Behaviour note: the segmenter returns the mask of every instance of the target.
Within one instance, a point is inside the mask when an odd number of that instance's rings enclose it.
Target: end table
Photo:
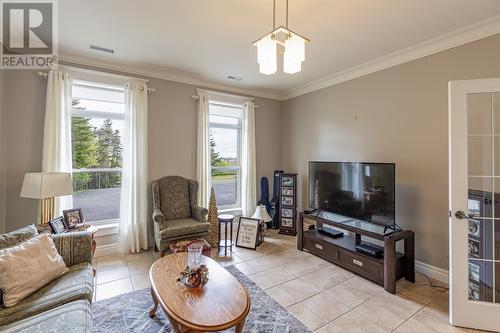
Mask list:
[[[235,216],[233,215],[227,214],[223,214],[218,216],[218,224],[219,222],[218,231],[218,252],[219,254],[221,248],[224,248],[224,255],[227,256],[227,249],[229,246],[231,253],[232,251],[232,246],[234,245],[233,238],[233,223]],[[223,224],[224,226],[225,235],[224,240],[221,240],[221,228]],[[228,230],[227,225],[229,224],[230,226],[230,238],[228,241],[227,236]]]

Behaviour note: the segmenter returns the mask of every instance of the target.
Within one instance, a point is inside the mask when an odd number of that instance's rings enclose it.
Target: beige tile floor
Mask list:
[[[441,293],[429,287],[425,277],[417,272],[417,282],[413,284],[401,279],[398,283],[396,295],[389,294],[381,287],[311,254],[297,250],[295,237],[280,235],[274,230],[270,230],[263,244],[255,251],[238,248],[234,248],[232,255],[227,257],[219,255],[214,250],[212,257],[224,266],[234,265],[313,331],[318,333],[357,332],[395,332],[399,333],[434,332],[475,332],[471,330],[454,327],[448,324],[448,293]],[[149,267],[159,256],[158,252],[148,251],[140,254],[126,255],[117,255],[95,258],[94,264],[97,269],[95,299],[97,301],[150,286],[148,275]]]

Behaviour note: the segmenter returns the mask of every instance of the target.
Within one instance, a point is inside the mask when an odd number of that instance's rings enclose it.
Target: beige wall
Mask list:
[[[3,95],[4,101],[4,139],[6,171],[5,175],[7,189],[6,193],[5,226],[6,231],[37,222],[38,203],[36,200],[19,198],[23,179],[25,172],[41,172],[42,146],[46,80],[37,75],[36,70],[4,70],[4,79]]]
[[[192,100],[191,96],[196,94],[196,87],[170,81],[151,79],[148,85],[157,90],[149,96],[149,163],[150,181],[166,175],[175,174],[191,178],[195,178],[196,144],[196,103]],[[273,170],[280,166],[281,125],[281,102],[262,98],[256,98],[255,103],[259,106],[256,110],[256,137],[257,171],[258,179],[262,176],[272,177]]]
[[[475,42],[311,93],[286,101],[284,105],[283,152],[282,159],[285,169],[298,172],[300,176],[300,191],[302,207],[307,207],[308,160],[396,162],[396,190],[397,222],[401,227],[414,230],[416,234],[416,244],[417,260],[442,268],[448,268],[448,213],[447,98],[447,82],[451,80],[500,77],[500,34],[492,37]]]
[[[196,149],[196,105],[191,96],[196,94],[196,87],[170,81],[151,79],[148,85],[157,90],[149,96],[149,180],[155,180],[166,175],[179,175],[194,179],[195,175]],[[265,176],[272,182],[273,171],[281,166],[280,156],[281,134],[281,112],[282,102],[263,98],[256,98],[255,103],[259,106],[255,111],[256,137],[257,180],[260,184],[260,177]],[[259,197],[260,199],[260,186],[258,186]]]
[[[416,232],[417,260],[443,268],[447,267],[448,239],[447,196],[447,82],[451,80],[494,77],[500,76],[500,34],[469,44],[283,102],[257,98],[256,103],[260,106],[256,111],[257,175],[272,178],[273,169],[281,168],[299,173],[302,209],[307,207],[307,166],[309,160],[394,161],[397,165],[397,224]],[[43,119],[46,81],[38,76],[35,71],[0,71],[0,75],[4,80],[0,128],[5,150],[0,161],[0,229],[5,215],[5,230],[11,230],[35,221],[38,209],[37,202],[19,197],[24,172],[39,171],[41,167]],[[151,78],[149,85],[157,90],[149,97],[149,179],[153,180],[164,175],[175,174],[193,178],[195,170],[195,150],[196,107],[190,96],[196,92],[194,86]],[[2,207],[2,184],[6,185],[6,207]]]
[[[42,154],[42,142],[46,81],[37,75],[36,71],[23,71],[6,72],[6,84],[4,88],[6,107],[5,125],[8,148],[5,155],[7,163],[6,173],[7,185],[6,230],[11,230],[36,221],[38,207],[35,200],[19,198],[24,172],[40,171]],[[157,90],[149,96],[149,179],[153,180],[166,175],[178,175],[195,178],[196,104],[190,97],[197,92],[195,86],[158,79],[150,79],[149,86]],[[256,123],[257,177],[265,176],[272,177],[273,170],[281,167],[279,149],[281,142],[281,102],[262,98],[256,98],[255,102],[260,106],[256,111]]]

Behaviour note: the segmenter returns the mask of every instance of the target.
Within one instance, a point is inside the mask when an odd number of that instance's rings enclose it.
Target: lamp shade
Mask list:
[[[257,206],[256,210],[252,217],[253,219],[257,219],[262,220],[265,222],[271,222],[272,220],[272,219],[267,212],[266,207],[265,205],[261,205]]]
[[[43,199],[69,195],[73,195],[73,188],[71,175],[70,173],[52,172],[47,172],[45,173],[27,173],[25,174],[22,188],[20,196],[24,198]]]

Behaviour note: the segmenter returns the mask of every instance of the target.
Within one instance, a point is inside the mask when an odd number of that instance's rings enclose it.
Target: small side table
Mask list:
[[[234,215],[227,214],[223,214],[218,216],[218,224],[219,222],[218,231],[218,252],[219,254],[221,248],[224,248],[224,255],[227,256],[227,249],[229,246],[231,253],[232,251],[232,246],[234,245],[233,238],[233,227]],[[224,225],[224,229],[225,235],[224,240],[221,240],[221,233],[222,225]],[[227,235],[228,229],[227,224],[231,225],[230,226],[230,238],[229,241]]]

